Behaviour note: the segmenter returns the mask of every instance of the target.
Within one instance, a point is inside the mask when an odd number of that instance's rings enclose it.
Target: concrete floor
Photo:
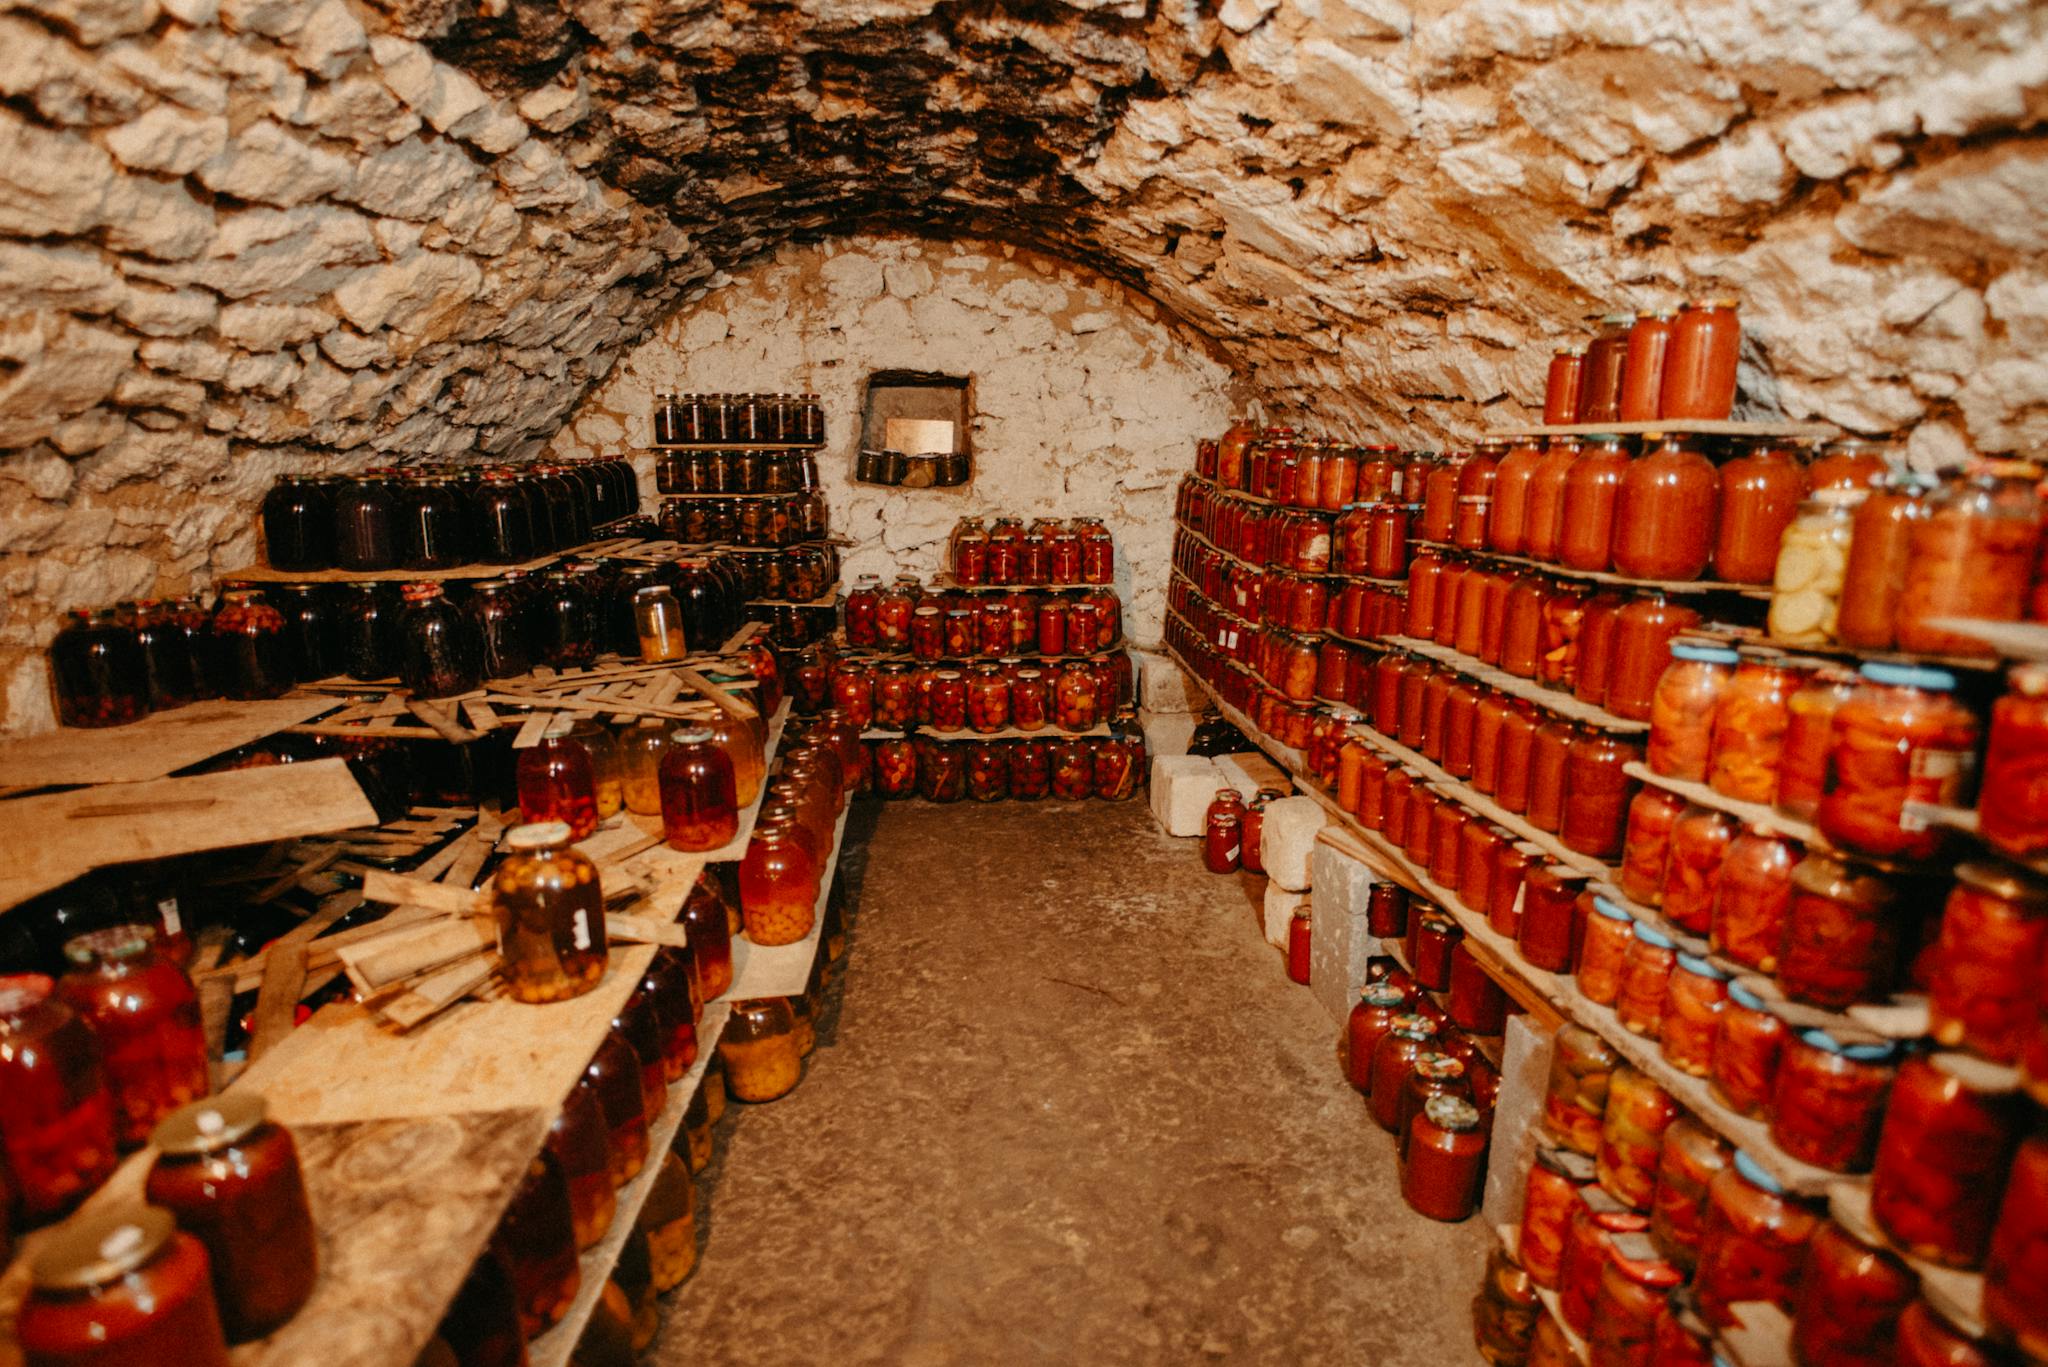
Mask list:
[[[1193,843],[1162,836],[1143,804],[892,805],[855,812],[845,873],[856,914],[843,982],[834,987],[804,1083],[773,1105],[729,1108],[700,1191],[700,1267],[671,1298],[650,1361],[663,1364],[1010,1364],[1238,1362],[1453,1367],[1476,1363],[1468,1313],[1490,1240],[1476,1219],[1447,1227],[1412,1214],[1399,1199],[1394,1148],[1338,1074],[1332,1023],[1256,933],[1251,905],[1264,880],[1205,874]]]

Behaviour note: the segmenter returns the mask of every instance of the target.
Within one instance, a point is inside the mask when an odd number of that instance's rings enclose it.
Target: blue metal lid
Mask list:
[[[1874,661],[1863,664],[1860,671],[1863,677],[1883,684],[1921,688],[1939,691],[1952,691],[1957,685],[1957,678],[1951,671],[1934,667]]]
[[[1726,647],[1684,643],[1675,643],[1669,646],[1669,652],[1674,658],[1694,661],[1729,664],[1736,664],[1739,658],[1735,650]]]
[[[1609,919],[1628,921],[1633,919],[1628,911],[1612,901],[1596,894],[1594,901],[1595,910],[1601,915]]]
[[[1885,1061],[1897,1052],[1897,1044],[1889,1041],[1874,1043],[1843,1043],[1823,1029],[1813,1028],[1802,1032],[1800,1038],[1809,1045],[1855,1061],[1868,1062]]]
[[[1674,942],[1670,937],[1643,921],[1636,921],[1634,928],[1634,935],[1639,940],[1659,948],[1669,949],[1674,947]]]
[[[1677,957],[1678,966],[1690,973],[1715,980],[1726,980],[1729,975],[1702,957],[1682,952]]]
[[[1729,999],[1748,1009],[1762,1011],[1768,1010],[1763,999],[1747,986],[1738,982],[1730,984]]]
[[[1758,1188],[1774,1194],[1782,1194],[1783,1186],[1774,1178],[1753,1158],[1745,1151],[1738,1149],[1734,1154],[1733,1165],[1743,1178]]]

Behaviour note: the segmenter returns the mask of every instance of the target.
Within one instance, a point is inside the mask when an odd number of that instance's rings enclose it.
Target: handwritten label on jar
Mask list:
[[[574,948],[580,951],[591,949],[592,941],[587,910],[579,909],[574,913],[572,934]]]
[[[160,900],[157,905],[165,935],[174,936],[181,933],[181,922],[178,903],[174,897]]]

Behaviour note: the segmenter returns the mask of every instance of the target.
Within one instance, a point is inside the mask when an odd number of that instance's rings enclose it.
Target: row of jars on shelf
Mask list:
[[[755,548],[788,547],[827,536],[830,516],[822,491],[813,490],[801,493],[781,494],[750,498],[662,498],[656,514],[661,535],[690,545],[721,544]]]
[[[281,476],[267,492],[260,508],[268,564],[283,571],[443,569],[474,563],[512,564],[579,546],[591,540],[595,528],[631,515],[640,507],[637,479],[624,459],[593,459],[519,467],[383,468],[355,475]]]
[[[901,575],[885,587],[877,575],[863,574],[846,596],[844,611],[845,642],[850,648],[909,654],[920,660],[961,659],[977,656],[1090,654],[1113,648],[1121,636],[1121,602],[1107,587],[1046,594],[1014,590],[1000,595],[929,591],[913,575]]]
[[[656,491],[665,495],[739,495],[794,494],[819,488],[816,457],[807,451],[710,450],[702,451],[660,451],[655,456]]]
[[[1735,298],[1702,298],[1689,301],[1680,308],[1611,313],[1602,317],[1596,334],[1587,344],[1559,347],[1548,365],[1543,406],[1545,426],[1608,422],[1711,421],[1728,419],[1733,407],[1742,332]]]
[[[918,726],[940,733],[972,732],[990,734],[1008,729],[1033,732],[1050,726],[1072,733],[1088,731],[1131,703],[1134,684],[1130,656],[1120,650],[1092,660],[1071,659],[1060,664],[1014,657],[961,669],[918,667],[898,662],[874,664],[855,656],[842,656],[829,667],[831,703],[860,729],[906,730]]]
[[[722,394],[669,392],[656,397],[651,421],[656,444],[688,444],[724,442],[765,443],[787,442],[810,446],[824,442],[824,416],[819,394],[759,393],[734,393]]]
[[[1099,518],[1079,517],[1068,521],[1046,518],[1035,519],[1027,526],[1017,517],[998,517],[985,526],[980,518],[963,518],[948,539],[948,563],[954,583],[962,587],[1027,585],[1106,585],[1113,582],[1115,565],[1114,540]]]
[[[934,802],[1060,799],[1078,801],[1093,798],[1116,801],[1131,798],[1145,781],[1146,759],[1143,734],[1134,724],[1117,723],[1109,737],[1022,738],[1006,740],[948,741],[926,736],[875,739],[868,742],[874,795],[887,799],[918,797]]]
[[[1206,635],[1177,615],[1169,614],[1164,628],[1164,643],[1196,674],[1205,681],[1226,704],[1247,714],[1261,730],[1281,743],[1298,749],[1307,746],[1314,726],[1324,711],[1310,704],[1289,700],[1267,687],[1246,668],[1238,664]],[[1190,606],[1198,616],[1215,612],[1199,599]]]
[[[1421,478],[1418,468],[1432,457],[1428,451],[1403,451],[1391,444],[1359,445],[1322,438],[1305,438],[1285,425],[1259,428],[1246,419],[1239,419],[1221,437],[1196,440],[1196,474],[1225,490],[1300,508],[1318,508],[1334,513],[1352,503],[1419,495]]]
[[[1189,476],[1177,486],[1175,516],[1178,525],[1192,530],[1219,549],[1257,567],[1273,566],[1307,574],[1327,574],[1333,569],[1334,515],[1265,506],[1233,497]]]

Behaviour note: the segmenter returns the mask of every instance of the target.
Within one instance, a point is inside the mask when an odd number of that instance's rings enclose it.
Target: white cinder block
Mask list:
[[[1319,840],[1315,843],[1310,862],[1313,917],[1311,985],[1316,997],[1339,1025],[1346,1021],[1365,979],[1366,963],[1378,945],[1367,933],[1370,889],[1378,877],[1362,862]]]
[[[1307,892],[1311,882],[1310,855],[1316,844],[1316,835],[1328,822],[1328,816],[1322,806],[1309,797],[1296,796],[1277,800],[1266,805],[1262,830],[1261,857],[1267,876],[1281,886],[1297,892]]]
[[[1139,671],[1137,696],[1140,708],[1158,713],[1203,714],[1211,710],[1209,699],[1199,684],[1169,656],[1160,652],[1132,649]]]
[[[1523,1014],[1510,1015],[1504,1033],[1500,1087],[1492,1124],[1488,1170],[1481,1210],[1488,1228],[1519,1222],[1528,1170],[1538,1142],[1547,1142],[1541,1120],[1555,1033]]]
[[[1304,894],[1288,891],[1269,881],[1266,888],[1264,903],[1264,933],[1268,943],[1284,952],[1287,948],[1290,927],[1295,911],[1309,901]]]
[[[1225,781],[1211,758],[1183,755],[1156,755],[1152,762],[1150,798],[1154,815],[1169,835],[1180,837],[1197,837],[1203,832],[1205,811]]]
[[[1137,715],[1144,734],[1148,753],[1154,756],[1185,754],[1199,720],[1193,715],[1177,712],[1154,712],[1141,709]]]
[[[1262,788],[1277,789],[1283,792],[1292,792],[1292,785],[1286,773],[1263,754],[1255,751],[1217,757],[1215,762],[1228,781],[1235,784],[1248,802]]]

